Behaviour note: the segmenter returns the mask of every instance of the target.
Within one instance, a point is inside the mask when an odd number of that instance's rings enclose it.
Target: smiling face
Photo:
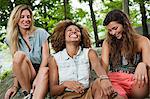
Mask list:
[[[118,39],[121,39],[123,34],[123,28],[122,24],[117,23],[119,22],[113,21],[109,23],[106,27],[108,31],[109,34],[114,36]]]
[[[79,28],[78,27],[74,25],[71,25],[67,27],[65,31],[65,41],[68,42],[80,42],[81,37],[81,33]]]
[[[24,30],[29,29],[31,25],[31,15],[29,11],[30,10],[25,9],[27,10],[23,10],[20,16],[19,23],[18,21],[19,29]]]

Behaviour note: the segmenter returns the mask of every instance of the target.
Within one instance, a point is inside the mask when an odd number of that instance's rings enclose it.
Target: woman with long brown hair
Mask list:
[[[119,10],[112,10],[107,14],[105,19],[103,23],[107,30],[108,30],[107,37],[104,41],[102,48],[102,52],[101,61],[103,66],[108,73],[109,78],[112,83],[114,90],[116,90],[121,98],[122,99],[126,99],[129,97],[133,97],[137,99],[142,98],[148,93],[148,82],[147,67],[150,66],[150,43],[149,39],[143,36],[136,33],[136,32],[131,25],[130,21],[125,13]]]
[[[49,54],[48,40],[47,40],[49,35],[45,30],[40,28],[36,28],[33,23],[33,16],[31,8],[27,5],[19,5],[15,7],[11,13],[8,23],[7,30],[7,42],[9,46],[13,59],[13,68],[12,66],[14,77],[14,82],[12,86],[8,89],[5,95],[5,99],[9,99],[15,95],[19,87],[21,87],[22,91],[22,93],[26,96],[24,97],[28,96],[32,88],[33,90],[33,98],[36,99],[43,99],[46,94],[48,87],[48,72],[47,61]]]

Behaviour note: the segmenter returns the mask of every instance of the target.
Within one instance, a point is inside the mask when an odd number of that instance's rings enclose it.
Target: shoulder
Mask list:
[[[147,37],[140,35],[139,34],[136,40],[137,42],[138,48],[143,50],[147,48],[150,48],[150,41]]]
[[[37,28],[34,32],[34,34],[38,35],[42,35],[40,36],[44,35],[48,35],[48,33],[45,29],[41,28]]]
[[[63,57],[64,52],[62,51],[60,51],[55,53],[54,52],[53,57],[57,60],[61,60],[62,55]]]
[[[103,41],[102,48],[110,46],[109,45],[107,39],[106,39]]]
[[[38,28],[34,31],[34,35],[39,38],[41,38],[44,42],[46,38],[47,39],[49,36],[48,32],[44,29],[42,28]]]
[[[137,38],[138,45],[145,45],[150,44],[150,40],[146,37],[141,35],[140,34]]]
[[[102,54],[104,52],[108,52],[109,53],[111,45],[109,45],[107,40],[106,38],[103,42],[102,49]]]
[[[89,49],[88,55],[89,57],[98,56],[97,53],[97,51],[91,48],[92,49]]]
[[[44,29],[42,28],[38,28],[34,31],[37,32],[48,32]]]

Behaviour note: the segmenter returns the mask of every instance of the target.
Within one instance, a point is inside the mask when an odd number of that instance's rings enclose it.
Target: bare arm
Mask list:
[[[18,82],[16,78],[16,76],[13,81],[13,86],[9,88],[5,94],[5,95],[4,99],[9,99],[14,96],[15,96],[15,95],[17,92],[19,85],[18,87]]]
[[[48,59],[49,73],[49,78],[50,82],[49,80],[50,84],[50,92],[52,96],[56,96],[62,94],[64,92],[65,88],[65,86],[63,84],[59,85],[58,82],[59,81],[58,76],[58,67],[54,58],[55,57],[50,56],[49,61]]]
[[[13,86],[14,86],[18,88],[19,87],[17,78],[15,77],[14,76]]]
[[[42,61],[40,67],[44,67],[47,66],[48,58],[49,54],[49,50],[48,41],[46,40],[42,46]]]
[[[109,60],[109,49],[108,44],[106,40],[104,40],[102,47],[101,59],[101,63],[105,70],[108,72]]]
[[[100,62],[97,55],[95,51],[91,49],[89,52],[89,56],[90,62],[92,66],[92,68],[95,70],[96,74],[100,77],[97,79],[99,82],[99,88],[100,86],[103,91],[105,95],[111,95],[112,93],[113,91],[114,93],[114,90],[111,83],[108,78],[107,74],[105,70],[100,63]],[[104,79],[105,78],[107,79]]]
[[[135,71],[134,75],[135,79],[135,83],[138,84],[139,88],[140,87],[145,85],[145,83],[148,83],[148,79],[147,70],[146,66],[150,67],[150,54],[149,56],[150,50],[150,43],[149,39],[143,36],[139,36],[139,38],[137,40],[138,44],[138,48],[139,50],[142,54],[142,62],[138,63],[138,64]]]
[[[88,56],[89,54],[89,59],[92,67],[98,76],[102,75],[106,75],[106,71],[104,69],[101,65],[97,54],[96,51],[95,51],[92,49],[90,49],[89,53]]]
[[[144,37],[143,37],[141,42],[140,40],[140,44],[142,51],[142,59],[144,63],[150,67],[150,42],[148,38]]]

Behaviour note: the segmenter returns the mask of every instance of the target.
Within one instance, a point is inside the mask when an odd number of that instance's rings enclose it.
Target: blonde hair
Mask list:
[[[18,40],[19,28],[18,23],[20,19],[21,14],[23,10],[28,10],[30,12],[31,16],[31,25],[28,31],[26,32],[31,33],[35,30],[35,28],[33,22],[33,16],[31,8],[27,5],[19,5],[15,7],[12,11],[10,17],[8,21],[7,28],[7,38],[11,53],[12,53],[12,57],[18,49],[19,47]]]

